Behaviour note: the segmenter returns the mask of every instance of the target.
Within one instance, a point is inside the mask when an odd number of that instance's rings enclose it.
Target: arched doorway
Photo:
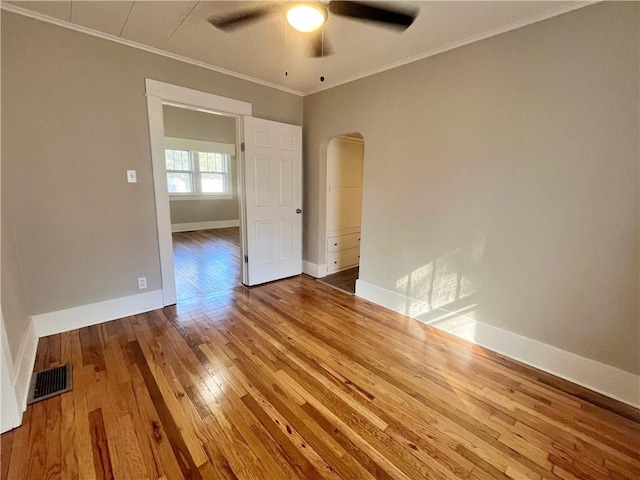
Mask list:
[[[358,277],[360,257],[363,177],[364,141],[360,133],[350,133],[336,136],[330,140],[327,147],[326,236],[326,254],[327,276],[321,279],[321,282],[350,294],[355,294],[355,282]]]

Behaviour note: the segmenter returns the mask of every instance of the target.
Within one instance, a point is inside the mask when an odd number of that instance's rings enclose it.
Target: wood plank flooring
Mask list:
[[[177,302],[183,302],[195,297],[204,296],[241,285],[240,244],[238,227],[225,228],[177,233],[173,233],[173,244],[176,284]]]
[[[22,426],[1,436],[2,479],[18,479],[344,479],[640,479],[640,411],[482,349],[426,325],[329,288],[304,275],[249,289],[241,285],[172,307],[40,339],[36,369],[71,362],[74,367],[74,390],[28,407]]]

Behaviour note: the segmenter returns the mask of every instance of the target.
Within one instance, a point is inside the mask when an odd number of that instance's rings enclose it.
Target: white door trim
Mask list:
[[[249,103],[213,94],[145,78],[149,125],[149,129],[152,163],[157,226],[162,285],[163,305],[171,305],[176,303],[176,289],[174,269],[169,199],[167,188],[164,154],[164,140],[163,103],[213,113],[219,113],[236,117],[236,151],[239,152],[242,139],[242,116],[252,115],[252,105]],[[243,191],[240,189],[241,235],[243,231]],[[243,157],[240,153],[238,164],[238,178],[241,178]],[[241,242],[241,255],[245,255],[245,244]],[[243,263],[243,282],[246,282],[246,269]]]
[[[179,106],[191,106],[197,109],[206,109],[214,112],[225,113],[235,115],[252,115],[252,105],[246,102],[192,89],[180,86],[149,79],[145,79],[146,91],[147,96],[151,95],[161,98],[165,103],[169,104],[174,102]]]
[[[16,391],[14,379],[16,376],[15,366],[11,357],[3,316],[0,308],[0,408],[0,433],[3,433],[20,425],[22,421],[22,411],[19,404],[18,397],[18,392]]]

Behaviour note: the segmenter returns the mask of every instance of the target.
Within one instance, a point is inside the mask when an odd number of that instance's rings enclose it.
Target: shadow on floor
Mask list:
[[[359,267],[355,267],[350,269],[326,276],[316,280],[319,282],[350,295],[355,295],[355,286],[359,273]]]

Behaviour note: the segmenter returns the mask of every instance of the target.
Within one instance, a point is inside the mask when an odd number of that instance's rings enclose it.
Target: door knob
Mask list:
[[[296,208],[296,213],[299,214],[303,213],[302,212],[302,211],[299,207],[297,210]]]

